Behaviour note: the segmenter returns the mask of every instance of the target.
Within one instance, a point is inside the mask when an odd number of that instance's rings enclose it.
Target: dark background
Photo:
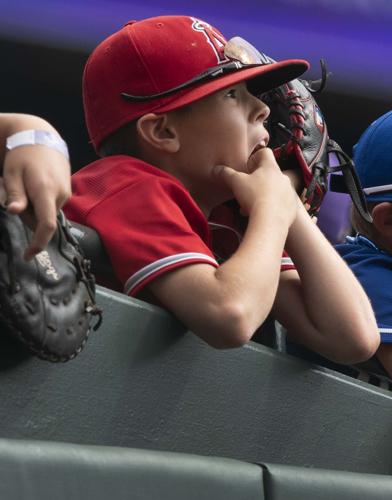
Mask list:
[[[89,143],[84,123],[81,95],[81,78],[84,65],[89,53],[97,43],[130,19],[170,13],[193,14],[218,26],[228,38],[236,34],[246,37],[261,50],[276,58],[298,57],[308,59],[313,67],[308,76],[318,78],[318,57],[325,57],[332,74],[326,89],[317,99],[326,119],[331,137],[338,141],[349,155],[360,134],[370,122],[391,108],[392,90],[392,70],[391,66],[392,38],[391,32],[392,8],[383,0],[362,1],[348,0],[342,5],[333,0],[299,0],[251,1],[234,4],[220,0],[212,3],[201,0],[197,5],[184,8],[183,3],[176,0],[141,2],[99,0],[78,2],[71,0],[67,2],[42,0],[35,2],[16,0],[12,3],[0,0],[0,67],[1,87],[0,110],[4,112],[24,112],[37,114],[47,119],[58,129],[69,144],[73,169],[78,169],[96,157]]]

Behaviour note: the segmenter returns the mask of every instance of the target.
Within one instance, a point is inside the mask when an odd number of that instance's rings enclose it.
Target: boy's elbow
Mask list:
[[[241,332],[223,332],[225,333],[219,336],[214,336],[207,341],[211,347],[218,349],[229,349],[238,348],[243,346],[249,342],[250,338],[245,335],[242,335]]]
[[[380,343],[380,336],[378,330],[374,329],[371,334],[367,333],[368,334],[362,336],[357,343],[356,354],[356,358],[357,358],[355,362],[363,362],[369,359],[374,356],[379,347]]]
[[[357,354],[360,360],[356,362],[362,362],[367,360],[371,358],[375,354],[379,347],[380,343],[380,335],[377,323],[375,318],[373,312],[370,312],[367,316],[363,318],[362,323],[357,330],[358,346],[358,350]]]
[[[363,362],[368,360],[373,356],[374,356],[380,344],[380,336],[376,325],[370,324],[361,330],[360,328],[353,332],[353,336],[345,349],[340,351],[339,355],[335,357],[340,359],[334,360],[341,363],[350,364]]]
[[[250,341],[256,329],[249,320],[249,315],[245,309],[241,304],[226,304],[223,310],[220,311],[217,315],[215,321],[211,321],[211,328],[208,329],[208,336],[203,335],[208,344],[217,349],[226,349],[242,347]]]

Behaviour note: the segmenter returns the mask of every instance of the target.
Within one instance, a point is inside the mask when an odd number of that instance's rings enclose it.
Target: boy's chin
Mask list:
[[[238,172],[243,173],[249,173],[248,163],[247,162],[242,165],[232,166],[232,168]]]

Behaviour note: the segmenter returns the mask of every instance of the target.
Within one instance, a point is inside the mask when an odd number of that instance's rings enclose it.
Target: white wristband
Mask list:
[[[6,149],[11,150],[18,147],[28,145],[43,145],[62,153],[69,161],[69,155],[67,145],[63,139],[49,131],[41,130],[23,130],[25,131],[18,132],[8,137],[6,141]]]

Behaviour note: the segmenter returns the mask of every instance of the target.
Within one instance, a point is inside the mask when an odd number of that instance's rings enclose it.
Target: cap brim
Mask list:
[[[381,193],[376,193],[368,195],[365,194],[366,201],[369,202],[392,202],[392,192],[379,192]]]
[[[151,102],[149,103],[150,111],[165,112],[177,109],[200,99],[226,87],[245,81],[252,80],[252,91],[260,94],[272,89],[297,78],[305,72],[309,67],[309,63],[304,60],[286,60],[266,65],[262,65],[246,69],[242,69],[208,82],[203,83],[197,86],[160,101],[156,108],[151,109]]]
[[[343,176],[338,174],[331,174],[329,184],[329,191],[337,193],[341,193],[349,195],[350,192]],[[381,191],[377,193],[366,194],[365,190],[362,186],[363,194],[367,202],[392,202],[392,191]]]

